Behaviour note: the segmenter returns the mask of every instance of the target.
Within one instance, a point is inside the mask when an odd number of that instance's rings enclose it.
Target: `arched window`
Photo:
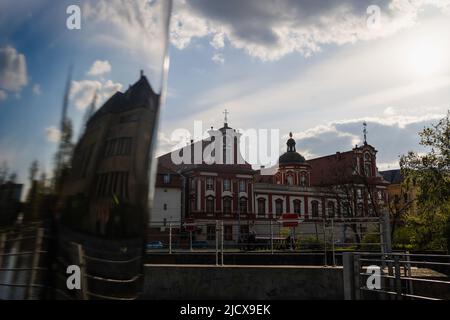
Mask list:
[[[247,213],[247,198],[243,197],[241,197],[239,203],[239,205],[240,213],[245,214]]]
[[[276,215],[281,215],[283,212],[283,200],[281,199],[277,199],[275,202]]]
[[[319,202],[315,200],[311,202],[312,212],[312,217],[319,217]]]
[[[208,214],[213,213],[214,213],[214,197],[210,196],[206,198],[206,211]]]
[[[300,185],[303,187],[307,186],[306,185],[306,175],[303,173],[302,172],[300,179]]]
[[[293,176],[289,175],[288,177],[287,175],[287,184],[290,186],[294,185],[294,180]]]
[[[327,205],[327,211],[328,211],[327,213],[329,218],[334,218],[335,216],[335,203],[333,201],[329,201]]]
[[[223,212],[226,214],[230,214],[232,210],[232,201],[231,197],[225,197],[223,200]]]
[[[266,212],[266,200],[263,198],[259,198],[258,201],[258,215],[264,216]]]
[[[301,201],[299,200],[294,200],[293,202],[293,206],[294,212],[295,214],[299,214],[300,216],[301,212]]]

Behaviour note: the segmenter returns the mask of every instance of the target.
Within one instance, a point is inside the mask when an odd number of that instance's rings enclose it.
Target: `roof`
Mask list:
[[[107,100],[91,117],[88,122],[89,123],[109,113],[120,113],[139,108],[151,108],[152,104],[151,101],[160,96],[154,92],[147,78],[142,74],[139,80],[135,83],[124,93],[118,91]]]
[[[379,171],[381,172],[379,172],[385,180],[389,182],[391,184],[398,184],[402,183],[403,179],[400,168],[395,170]]]

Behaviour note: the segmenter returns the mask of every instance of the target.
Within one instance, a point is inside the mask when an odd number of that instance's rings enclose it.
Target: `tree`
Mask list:
[[[450,228],[450,111],[448,111],[446,116],[437,123],[425,128],[419,133],[420,139],[420,145],[424,146],[428,151],[424,154],[420,154],[411,151],[406,155],[402,156],[400,162],[402,173],[405,178],[405,184],[418,188],[417,200],[418,212],[407,216],[407,225],[412,233],[412,241],[421,248],[438,249],[449,248]]]

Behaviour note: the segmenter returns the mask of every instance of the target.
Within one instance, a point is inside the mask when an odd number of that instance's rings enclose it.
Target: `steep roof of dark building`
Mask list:
[[[402,183],[403,179],[400,168],[395,170],[391,170],[383,171],[378,172],[383,176],[383,178],[391,184],[398,184]]]
[[[146,76],[141,73],[140,79],[135,83],[124,93],[118,91],[107,100],[93,115],[88,122],[89,123],[108,113],[119,113],[138,108],[154,108],[153,100],[158,97],[152,88]]]

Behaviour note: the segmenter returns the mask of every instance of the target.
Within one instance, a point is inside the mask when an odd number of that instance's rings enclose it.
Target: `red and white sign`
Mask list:
[[[185,228],[187,232],[191,232],[195,230],[196,224],[194,219],[192,218],[187,218],[185,221]]]
[[[284,213],[282,216],[282,220],[281,220],[283,227],[297,227],[299,224],[299,218],[298,214],[292,213]]]

